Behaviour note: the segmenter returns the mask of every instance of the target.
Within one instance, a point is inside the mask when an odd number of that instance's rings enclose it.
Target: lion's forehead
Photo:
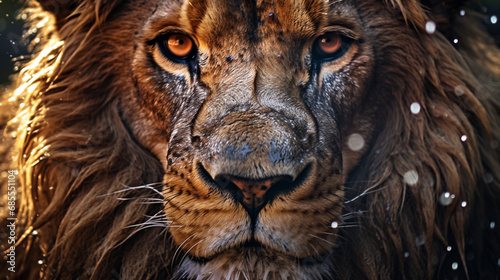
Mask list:
[[[225,0],[206,0],[190,1],[186,0],[173,2],[169,1],[157,7],[150,19],[151,25],[160,28],[164,26],[177,26],[195,36],[199,40],[200,48],[225,49],[230,46],[234,46],[236,42],[244,47],[269,48],[282,44],[291,46],[289,41],[308,40],[316,36],[324,26],[331,24],[331,20],[340,19],[344,21],[351,16],[346,6],[350,5],[348,1],[308,0],[282,0],[278,1],[246,0],[237,1]]]
[[[220,3],[212,3],[208,12],[218,14],[218,22],[213,22],[214,18],[206,17],[200,24],[201,32],[205,28],[212,29],[212,33],[224,35],[229,30],[237,28],[234,33],[238,35],[238,39],[256,43],[264,41],[277,35],[281,35],[282,39],[286,39],[285,36],[303,37],[312,36],[319,25],[325,8],[322,1],[311,1],[307,3],[304,1],[259,2],[249,1],[246,5],[242,5],[239,10],[237,6],[223,5],[225,7],[220,11]]]

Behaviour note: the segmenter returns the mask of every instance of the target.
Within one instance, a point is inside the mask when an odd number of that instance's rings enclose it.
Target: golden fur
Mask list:
[[[500,51],[480,27],[478,16],[469,10],[460,17],[461,1],[421,2],[416,0],[270,1],[109,1],[52,1],[28,2],[29,24],[42,27],[38,34],[42,43],[33,46],[35,55],[21,72],[17,89],[8,96],[10,109],[21,107],[8,126],[9,137],[4,138],[2,154],[9,159],[6,149],[15,141],[13,169],[20,170],[17,221],[16,272],[8,276],[17,279],[451,279],[492,279],[500,275],[500,96]],[[161,38],[173,30],[192,37],[198,48],[195,59],[179,63],[160,51]],[[326,32],[339,33],[353,41],[342,57],[318,62],[312,53],[316,38]],[[251,183],[264,181],[270,188],[260,209],[243,201],[239,182],[252,191]],[[439,29],[428,35],[425,25],[432,19]]]

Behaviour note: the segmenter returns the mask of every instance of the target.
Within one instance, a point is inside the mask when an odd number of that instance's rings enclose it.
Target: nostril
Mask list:
[[[217,175],[214,179],[214,180],[217,185],[219,189],[230,193],[235,197],[237,198],[241,198],[241,195],[239,195],[239,192],[234,193],[238,189],[237,187],[233,182],[229,175]]]
[[[239,178],[227,175],[216,176],[216,181],[219,186],[229,192],[241,203],[248,209],[259,209],[265,205],[272,197],[268,196],[267,193],[276,186],[292,185],[292,180],[291,176],[280,176],[258,180],[251,180],[243,178]]]
[[[268,191],[266,195],[271,199],[281,194],[285,194],[289,193],[303,185],[311,177],[312,169],[312,164],[308,164],[302,170],[297,177],[293,181],[292,177],[286,178],[282,180],[277,181]]]

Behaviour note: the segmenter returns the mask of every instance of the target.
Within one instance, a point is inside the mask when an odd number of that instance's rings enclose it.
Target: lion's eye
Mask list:
[[[196,45],[191,38],[183,34],[175,33],[162,37],[159,41],[159,46],[165,56],[170,59],[179,62],[184,62],[194,57],[196,53]]]
[[[352,39],[348,38],[337,33],[329,32],[324,34],[317,38],[314,44],[313,49],[313,57],[319,60],[328,61],[335,60],[343,56],[349,49],[352,43]]]

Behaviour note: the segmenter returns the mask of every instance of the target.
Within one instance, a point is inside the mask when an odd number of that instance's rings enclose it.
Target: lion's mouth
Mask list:
[[[223,251],[215,253],[209,257],[201,257],[189,255],[188,257],[194,262],[195,262],[201,265],[205,264],[223,255],[228,251],[233,250],[243,250],[247,249],[254,250],[261,250],[266,248],[267,247],[257,241],[252,237],[251,239],[246,242],[242,244],[237,246],[231,247]]]
[[[204,265],[213,261],[221,258],[225,255],[230,251],[242,251],[251,252],[257,256],[264,254],[268,256],[277,255],[283,255],[286,253],[279,252],[264,245],[253,238],[252,238],[241,245],[229,248],[226,250],[216,253],[209,257],[201,257],[190,255],[187,256],[191,261],[199,265]],[[303,267],[317,265],[323,263],[329,257],[329,252],[324,254],[319,254],[300,258],[298,257],[288,256],[294,259],[296,263]]]

